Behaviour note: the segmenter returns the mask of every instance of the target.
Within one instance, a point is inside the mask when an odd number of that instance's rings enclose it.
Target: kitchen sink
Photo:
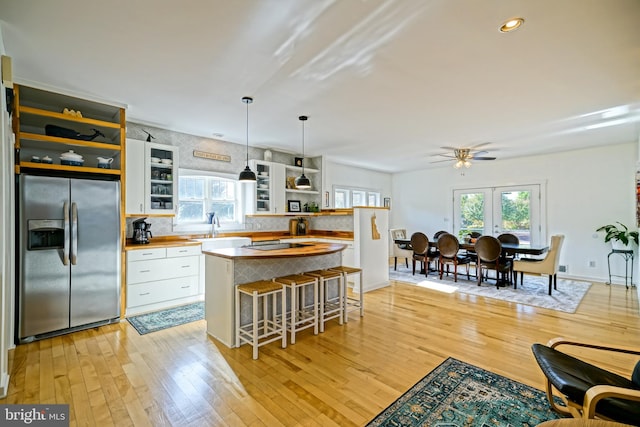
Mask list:
[[[251,239],[247,237],[218,237],[214,238],[208,238],[194,239],[202,243],[202,250],[205,251],[226,248],[234,248],[243,246],[251,243]]]
[[[258,244],[248,245],[242,246],[243,248],[268,251],[271,250],[277,250],[304,247],[314,245],[310,243],[303,244],[305,243],[270,243],[268,244]]]

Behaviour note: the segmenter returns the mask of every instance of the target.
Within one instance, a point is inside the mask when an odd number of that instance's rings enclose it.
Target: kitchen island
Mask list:
[[[309,271],[334,267],[341,265],[341,253],[347,246],[343,244],[312,242],[301,242],[297,243],[280,243],[229,248],[203,251],[205,258],[205,317],[207,324],[207,333],[229,347],[235,347],[235,285],[261,280],[270,280],[277,277]],[[250,305],[241,302],[241,324],[250,320]]]

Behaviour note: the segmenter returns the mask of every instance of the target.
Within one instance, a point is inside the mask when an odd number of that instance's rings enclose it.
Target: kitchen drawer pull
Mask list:
[[[140,296],[145,296],[150,294],[150,292],[145,292],[147,293],[142,293],[138,295]]]
[[[185,265],[181,266],[181,268],[188,268],[192,266],[190,265]]]
[[[192,287],[189,285],[185,286],[180,287],[183,289],[186,289]]]
[[[177,252],[184,253],[188,252],[188,250],[180,250]]]
[[[138,272],[143,273],[148,273],[152,270],[141,270]]]
[[[146,256],[153,255],[155,254],[152,252],[150,253],[143,253],[142,256]]]

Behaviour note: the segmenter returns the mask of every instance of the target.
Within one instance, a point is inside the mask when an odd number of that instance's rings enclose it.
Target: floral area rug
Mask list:
[[[163,310],[144,314],[127,318],[128,322],[133,326],[140,335],[142,335],[164,329],[204,319],[204,302],[198,302],[194,303]]]
[[[384,426],[479,427],[535,426],[544,421],[558,419],[559,415],[551,410],[543,392],[523,384],[452,358],[448,358],[366,425],[372,427]]]
[[[470,280],[466,280],[466,274],[458,274],[458,282],[454,282],[452,273],[440,280],[438,274],[431,271],[427,277],[417,272],[413,276],[411,267],[407,268],[399,263],[397,271],[391,266],[389,272],[389,279],[418,285],[424,287],[452,292],[457,292],[497,299],[570,313],[574,313],[585,295],[591,286],[591,282],[561,279],[557,279],[557,290],[554,289],[551,296],[548,295],[548,276],[524,276],[524,284],[519,283],[516,290],[512,286],[496,288],[494,279],[483,283],[479,287],[473,275]]]

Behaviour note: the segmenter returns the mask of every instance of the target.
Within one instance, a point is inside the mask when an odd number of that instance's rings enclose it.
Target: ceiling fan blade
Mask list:
[[[472,155],[475,156],[488,154],[488,151],[484,150],[480,150],[482,151],[473,152]]]
[[[455,155],[447,154],[438,154],[438,156],[446,157],[450,159],[456,159],[456,156]]]
[[[453,151],[458,149],[459,148],[448,146],[442,146],[444,147],[439,147],[444,150],[448,150]]]
[[[481,157],[472,157],[472,160],[494,160],[497,158],[495,157],[479,156]]]
[[[450,159],[438,160],[430,161],[430,163],[434,163],[449,162],[452,160],[456,159],[454,158]]]
[[[473,150],[486,145],[491,144],[491,142],[485,142],[483,143],[477,144],[468,148],[471,150]]]

